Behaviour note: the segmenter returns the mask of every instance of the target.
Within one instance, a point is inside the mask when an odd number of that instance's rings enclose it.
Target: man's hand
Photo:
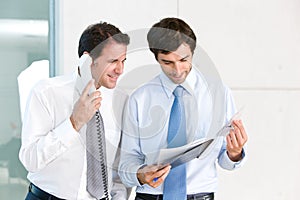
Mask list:
[[[233,161],[238,161],[242,159],[242,150],[244,145],[247,141],[248,137],[245,130],[241,120],[234,120],[232,124],[232,125],[234,129],[230,131],[226,138],[227,142],[227,151],[229,158]]]
[[[154,188],[155,188],[162,184],[165,179],[170,171],[171,167],[170,165],[164,166],[162,169],[161,166],[155,165],[149,165],[151,166],[146,166],[138,170],[137,175],[137,177],[140,183],[143,184],[147,184]]]
[[[82,128],[82,126],[88,122],[100,107],[101,105],[101,100],[102,100],[100,91],[96,91],[90,94],[89,93],[90,88],[94,85],[94,81],[92,78],[92,80],[88,82],[87,86],[84,89],[80,97],[76,103],[75,103],[72,114],[70,118],[70,120],[75,130],[78,131]]]

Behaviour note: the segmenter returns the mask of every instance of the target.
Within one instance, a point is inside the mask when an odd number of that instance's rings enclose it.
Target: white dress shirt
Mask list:
[[[29,171],[28,178],[31,182],[43,190],[57,197],[65,199],[83,199],[81,200],[93,199],[86,190],[86,158],[85,137],[86,125],[78,132],[74,130],[69,119],[71,115],[74,103],[79,98],[79,94],[75,89],[75,84],[77,75],[75,73],[71,75],[52,78],[41,81],[34,87],[28,100],[23,123],[22,134],[22,145],[19,153],[19,157],[25,168]],[[121,133],[121,121],[123,109],[123,105],[126,100],[126,95],[116,90],[112,90],[100,87],[102,98],[100,112],[104,121],[107,153],[109,192],[113,199],[127,199],[127,194],[125,186],[121,182],[115,170],[116,162],[115,164]]]
[[[125,110],[124,121],[124,127],[122,139],[122,147],[121,158],[119,168],[119,174],[124,184],[131,187],[137,186],[136,192],[154,194],[163,194],[163,184],[156,188],[153,188],[147,184],[141,186],[137,178],[137,172],[140,167],[144,165],[150,165],[154,163],[160,149],[167,148],[167,139],[169,119],[171,109],[174,99],[173,91],[177,85],[172,82],[163,72],[152,80],[139,88],[133,92],[129,99]],[[212,102],[212,96],[207,84],[200,73],[193,68],[182,85],[185,89],[183,99],[185,107],[186,124],[186,130],[188,143],[198,139],[207,137],[213,118],[212,114],[214,106]],[[226,152],[226,142],[225,137],[217,137],[216,144],[208,156],[201,159],[195,159],[187,163],[186,167],[187,171],[187,194],[193,194],[205,192],[215,192],[217,189],[217,179],[216,160],[221,167],[228,170],[232,170],[240,166],[245,159],[238,162],[234,162],[230,160]],[[228,122],[235,112],[235,108],[233,98],[229,89],[223,85],[220,89],[224,91],[223,108],[225,115],[221,124]],[[245,155],[243,152],[243,159]]]

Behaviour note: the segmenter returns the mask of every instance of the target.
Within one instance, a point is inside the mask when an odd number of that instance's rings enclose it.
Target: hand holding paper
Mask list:
[[[232,127],[234,128],[230,130],[230,133],[226,136],[227,144],[227,150],[229,158],[233,161],[239,161],[242,157],[242,151],[243,147],[247,141],[248,137],[244,128],[243,124],[241,120],[233,120],[232,123]]]
[[[145,166],[139,169],[137,173],[137,177],[140,183],[143,184],[147,184],[155,188],[161,185],[169,173],[171,168],[171,166],[169,165],[161,166],[163,165],[148,165],[150,166]]]
[[[190,161],[196,158],[201,159],[208,155],[210,151],[214,146],[216,142],[216,138],[222,136],[226,136],[227,142],[227,149],[230,159],[235,160],[241,153],[243,146],[247,140],[247,136],[242,124],[240,120],[239,121],[241,114],[241,110],[235,114],[228,123],[223,126],[218,132],[214,138],[209,139],[203,138],[195,141],[186,145],[180,147],[174,148],[161,149],[158,156],[156,164],[161,165],[170,164],[173,168],[182,164]]]

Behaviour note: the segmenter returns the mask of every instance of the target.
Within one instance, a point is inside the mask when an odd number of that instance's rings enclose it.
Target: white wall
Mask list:
[[[59,49],[61,57],[59,58],[60,62],[63,67],[60,67],[59,74],[63,74],[72,71],[77,64],[78,55],[77,52],[78,42],[81,34],[88,25],[101,21],[105,21],[113,24],[120,28],[124,32],[137,30],[138,29],[149,28],[153,22],[158,20],[166,16],[177,16],[177,5],[176,1],[170,0],[158,1],[160,0],[151,1],[129,0],[131,1],[112,0],[108,1],[88,0],[83,3],[80,1],[59,1],[61,11],[60,16],[60,28],[62,35],[60,36],[61,42]],[[81,11],[83,7],[85,11]]]
[[[300,50],[300,2],[295,0],[284,0],[220,1],[215,0],[198,2],[196,6],[190,6],[196,1],[188,0],[181,0],[179,7],[179,16],[187,19],[198,34],[199,42],[215,63],[223,79],[233,90],[238,106],[246,105],[246,109],[243,117],[249,134],[248,151],[249,159],[246,165],[235,173],[220,171],[220,189],[217,195],[217,199],[243,200],[262,199],[282,200],[291,199],[297,199],[296,195],[300,187],[298,181],[300,177],[299,166],[300,168],[300,148],[297,142],[300,138],[298,125],[300,118],[300,60],[299,56]]]
[[[297,192],[300,188],[296,181],[300,179],[300,147],[297,143],[300,138],[300,132],[297,125],[300,119],[300,57],[300,0],[280,0],[224,1],[169,0],[161,1],[157,0],[147,1],[129,0],[125,1],[117,0],[107,1],[87,0],[85,5],[79,1],[60,1],[61,10],[60,25],[61,40],[59,48],[60,54],[60,74],[72,71],[77,63],[77,51],[78,39],[87,25],[101,20],[110,22],[118,26],[124,31],[130,31],[142,28],[147,28],[160,19],[167,16],[178,16],[187,21],[196,32],[198,39],[198,44],[205,50],[215,63],[224,81],[232,88],[238,107],[246,105],[243,117],[249,136],[248,149],[248,161],[244,167],[234,172],[220,171],[220,186],[217,195],[217,199],[228,200],[272,199],[291,200],[296,199]],[[149,63],[154,62],[150,54],[146,54],[142,59],[135,54],[135,59],[128,59],[127,68],[133,68],[137,66],[144,65],[143,61]]]

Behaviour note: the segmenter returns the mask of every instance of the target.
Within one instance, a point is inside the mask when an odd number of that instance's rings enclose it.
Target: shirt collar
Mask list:
[[[175,88],[179,85],[180,85],[186,90],[184,90],[186,94],[192,95],[195,93],[193,92],[195,88],[196,78],[195,70],[192,68],[190,72],[183,83],[181,84],[176,84],[174,83],[166,76],[164,72],[161,72],[159,77],[164,90],[169,99],[170,98],[171,98],[173,94],[172,94]]]

